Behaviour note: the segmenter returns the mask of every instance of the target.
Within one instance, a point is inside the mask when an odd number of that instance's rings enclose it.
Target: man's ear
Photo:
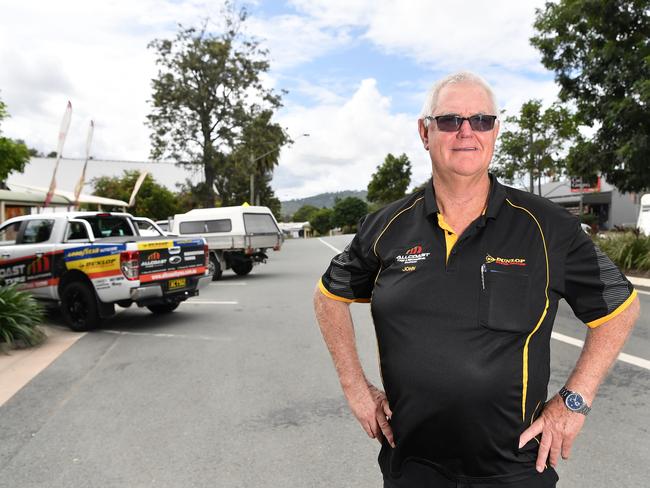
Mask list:
[[[423,119],[418,119],[418,131],[422,142],[426,150],[427,148],[428,151],[428,128],[426,127]]]

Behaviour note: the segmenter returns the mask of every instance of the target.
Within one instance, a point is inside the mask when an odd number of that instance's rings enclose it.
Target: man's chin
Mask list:
[[[489,165],[484,164],[483,162],[471,161],[457,161],[445,168],[438,167],[439,171],[441,170],[446,173],[449,173],[464,177],[475,177],[481,175],[487,174]]]

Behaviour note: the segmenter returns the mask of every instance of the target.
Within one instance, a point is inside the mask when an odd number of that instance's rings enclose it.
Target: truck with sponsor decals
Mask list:
[[[225,207],[194,209],[184,214],[176,214],[167,227],[172,234],[183,237],[193,235],[205,238],[210,251],[209,273],[215,281],[221,277],[223,270],[232,269],[237,275],[248,275],[255,264],[264,262],[268,259],[267,250],[279,251],[283,242],[282,233],[272,212],[268,207],[243,205]]]
[[[29,290],[35,298],[58,304],[67,323],[73,330],[88,330],[98,326],[101,320],[114,314],[116,305],[127,307],[134,303],[155,313],[170,313],[184,300],[199,293],[199,289],[207,285],[211,278],[207,273],[209,255],[205,240],[200,237],[183,238],[166,236],[162,234],[141,236],[138,228],[151,221],[122,213],[80,212],[62,212],[14,217],[0,225],[0,286],[14,284],[20,289]]]

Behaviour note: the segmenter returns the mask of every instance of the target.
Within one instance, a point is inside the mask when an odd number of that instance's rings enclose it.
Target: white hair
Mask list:
[[[440,91],[446,86],[451,84],[468,83],[479,85],[485,90],[489,98],[495,115],[498,115],[498,107],[496,102],[496,98],[493,91],[487,82],[481,77],[473,73],[466,71],[460,71],[449,75],[436,82],[431,88],[428,93],[421,111],[420,120],[433,114],[437,107]],[[428,120],[425,120],[425,125],[427,125]]]

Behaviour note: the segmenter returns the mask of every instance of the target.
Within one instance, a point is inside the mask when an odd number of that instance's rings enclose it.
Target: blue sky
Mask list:
[[[500,106],[513,114],[526,99],[539,98],[550,104],[558,92],[552,74],[541,66],[538,53],[529,45],[535,8],[543,7],[543,1],[474,1],[304,0],[246,2],[250,14],[244,29],[270,50],[271,71],[265,77],[266,85],[289,91],[276,118],[296,140],[292,146],[283,149],[273,184],[280,199],[309,196],[324,191],[365,188],[373,171],[388,152],[408,154],[413,164],[413,184],[419,184],[430,175],[430,164],[416,134],[417,116],[429,85],[452,70],[469,69],[485,77],[495,89]],[[212,18],[211,28],[218,30],[220,2],[196,0],[153,0],[100,2],[27,0],[20,2],[0,0],[3,14],[0,24],[0,94],[12,116],[2,127],[5,135],[26,140],[30,145],[47,152],[55,147],[59,123],[67,100],[73,103],[73,119],[63,155],[70,157],[83,157],[88,120],[96,120],[92,153],[96,158],[146,161],[149,153],[149,131],[144,124],[151,92],[150,81],[155,72],[153,52],[145,47],[153,38],[172,38],[176,24],[196,25],[205,17]],[[167,164],[156,169],[155,177],[170,187],[190,175]],[[90,175],[118,174],[126,165],[96,164]],[[61,181],[62,189],[71,189],[75,182]],[[151,168],[134,162],[129,168]],[[308,131],[310,137],[298,137]]]

